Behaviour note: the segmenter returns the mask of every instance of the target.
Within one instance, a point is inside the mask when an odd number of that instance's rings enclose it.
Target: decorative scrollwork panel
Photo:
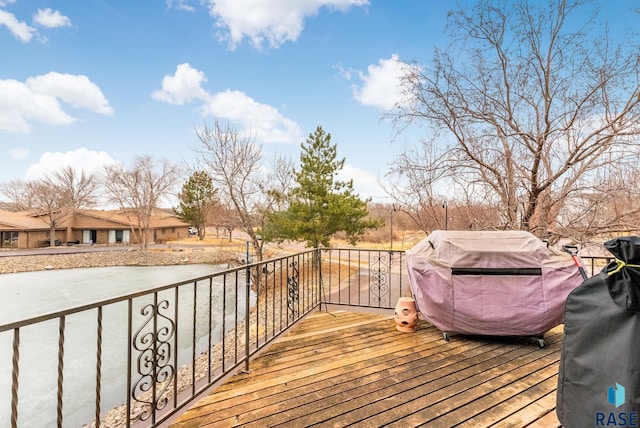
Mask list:
[[[390,299],[390,285],[391,267],[393,264],[395,255],[391,254],[378,253],[371,257],[370,271],[371,279],[369,290],[370,289],[371,302],[373,305],[388,306]]]
[[[290,319],[295,319],[297,312],[298,308],[299,286],[299,275],[298,262],[294,261],[289,264],[289,269],[287,277],[287,304],[288,312]]]
[[[176,374],[176,368],[171,363],[174,350],[171,342],[175,333],[175,322],[165,314],[170,306],[169,301],[163,300],[157,303],[145,305],[140,312],[144,318],[142,324],[133,336],[132,343],[133,350],[138,351],[136,363],[137,374],[140,378],[132,385],[131,398],[141,406],[141,410],[137,417],[141,420],[148,420],[155,411],[162,410],[169,402],[168,390]]]

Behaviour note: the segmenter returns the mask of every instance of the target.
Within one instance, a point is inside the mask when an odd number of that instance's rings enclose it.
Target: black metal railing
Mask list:
[[[322,270],[323,280],[323,300],[330,304],[389,309],[394,308],[399,297],[406,296],[410,292],[403,251],[351,249],[334,248],[321,250],[323,266]]]
[[[320,304],[321,294],[317,251],[314,250],[222,271],[209,275],[6,324],[0,326],[0,357],[5,359],[8,376],[0,377],[0,405],[0,426],[22,427],[81,426],[160,426],[201,393],[226,376],[243,368],[248,369],[250,357]]]
[[[0,327],[0,427],[103,426],[150,427],[161,426],[205,391],[231,374],[243,368],[248,371],[251,357],[311,311],[322,307],[322,303],[392,310],[400,297],[410,295],[404,251],[328,248],[309,251],[226,270],[209,275],[6,324]],[[593,276],[612,259],[604,257],[583,257],[588,273]]]
[[[614,260],[614,257],[610,257],[598,256],[599,257],[591,256],[583,256],[582,259],[584,263],[586,272],[588,276],[593,276],[597,274],[609,263]]]

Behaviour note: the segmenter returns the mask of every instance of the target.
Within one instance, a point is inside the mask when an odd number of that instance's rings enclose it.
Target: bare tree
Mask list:
[[[613,234],[633,233],[637,234],[640,230],[640,183],[635,178],[640,168],[636,165],[626,165],[621,167],[613,168],[603,173],[607,179],[596,178],[590,181],[601,184],[595,185],[585,185],[578,189],[572,197],[568,199],[564,209],[558,216],[558,222],[557,226],[563,235],[575,242],[583,244],[593,240],[593,238]]]
[[[241,224],[238,217],[237,218],[235,209],[230,208],[221,204],[217,204],[213,210],[207,214],[206,224],[215,227],[216,231],[216,237],[220,238],[220,228],[226,231],[229,242],[232,242],[232,232],[237,228],[241,228]]]
[[[160,201],[172,194],[177,184],[179,175],[177,167],[165,160],[157,161],[148,156],[144,156],[136,159],[132,167],[127,169],[120,165],[106,166],[105,171],[103,185],[106,191],[106,196],[109,202],[116,204],[124,211],[132,225],[131,230],[139,243],[142,250],[146,250],[151,239],[150,234],[150,226],[151,218]]]
[[[295,182],[295,164],[292,159],[284,156],[276,155],[271,162],[271,167],[264,181],[261,185],[265,198],[263,202],[263,206],[261,210],[264,212],[285,210],[287,208],[289,201],[283,197],[293,186]]]
[[[551,0],[545,5],[535,1],[499,2],[479,1],[473,9],[458,9],[449,14],[449,26],[452,43],[445,51],[436,50],[432,69],[428,70],[417,64],[407,64],[403,83],[409,103],[399,104],[391,114],[400,126],[416,121],[425,121],[435,129],[435,139],[424,144],[441,146],[442,154],[439,167],[450,171],[469,188],[484,189],[479,193],[490,203],[500,208],[500,223],[495,227],[527,229],[543,236],[556,229],[557,215],[566,209],[566,203],[588,186],[598,187],[607,180],[602,172],[611,166],[618,168],[628,164],[636,155],[629,150],[640,133],[639,47],[633,40],[614,45],[606,29],[598,28],[597,11],[583,19],[586,2],[582,0]],[[429,159],[415,162],[415,167],[434,168]]]
[[[75,168],[68,166],[44,178],[26,183],[24,188],[25,192],[24,198],[29,201],[29,208],[46,221],[50,228],[49,237],[49,243],[51,247],[55,246],[56,237],[54,232],[79,209],[94,206],[96,201],[97,180],[94,175],[82,171],[78,172]]]
[[[12,211],[26,211],[31,209],[33,205],[33,201],[31,199],[31,194],[28,190],[27,182],[22,180],[13,180],[6,183],[0,184],[0,192],[7,199],[8,205]]]
[[[53,177],[46,180],[50,183],[57,185],[61,188],[62,193],[62,197],[73,210],[95,206],[96,202],[96,192],[98,185],[98,181],[95,175],[88,173],[83,170],[79,171],[71,166],[68,166],[54,173]]]
[[[216,119],[212,128],[205,124],[203,128],[195,131],[200,143],[194,148],[194,152],[199,155],[199,159],[205,166],[220,194],[220,199],[227,202],[234,212],[241,229],[247,234],[254,250],[257,260],[261,261],[263,257],[262,247],[263,243],[256,231],[260,224],[257,214],[262,194],[261,184],[263,177],[261,170],[262,151],[260,146],[256,145],[252,136],[241,132],[227,124],[222,124]]]
[[[442,168],[441,156],[435,152],[437,148],[424,145],[417,149],[405,151],[396,158],[387,175],[388,182],[382,186],[386,193],[392,197],[397,210],[404,212],[410,217],[418,229],[428,233],[433,229],[445,229],[445,214],[443,208],[443,203],[447,203],[450,198],[446,193],[444,183],[449,180],[452,170]]]

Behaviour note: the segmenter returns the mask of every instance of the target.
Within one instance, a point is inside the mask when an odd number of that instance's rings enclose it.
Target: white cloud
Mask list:
[[[17,159],[22,159],[26,158],[29,154],[30,153],[28,149],[24,148],[13,148],[15,149],[10,149],[8,152],[10,158]]]
[[[335,65],[337,66],[332,67],[337,70],[339,74],[339,75],[348,80],[352,79],[353,75],[357,73],[357,70],[356,70],[352,68],[344,68],[344,67],[340,65]]]
[[[16,38],[25,43],[30,42],[33,36],[37,34],[37,30],[24,22],[19,20],[11,13],[4,10],[0,10],[0,26],[5,25],[9,30]]]
[[[282,115],[277,109],[269,105],[260,103],[240,91],[228,90],[210,95],[200,84],[207,81],[205,74],[186,63],[177,66],[174,76],[164,76],[162,83],[162,89],[152,92],[151,97],[156,100],[176,105],[182,105],[189,102],[198,101],[202,103],[201,110],[204,117],[211,116],[229,121],[235,124],[244,131],[250,132],[261,143],[270,143],[274,142],[289,143],[300,141],[302,133],[298,124]]]
[[[38,9],[37,13],[34,15],[33,20],[34,23],[42,26],[48,28],[53,28],[67,26],[71,26],[71,21],[68,17],[63,15],[58,11],[54,11],[49,8],[44,9]]]
[[[354,97],[363,105],[377,107],[388,110],[393,108],[395,104],[402,100],[402,94],[401,79],[403,72],[403,65],[399,60],[398,55],[394,54],[388,59],[380,59],[377,65],[369,65],[367,70],[368,74],[359,73],[359,76],[363,83],[361,87],[355,86],[353,88]]]
[[[58,98],[77,108],[86,108],[103,115],[111,115],[114,113],[107,100],[102,93],[99,87],[83,75],[79,75],[63,74],[55,72],[51,72],[44,75],[28,78],[26,83],[34,92]]]
[[[381,187],[376,176],[369,171],[358,168],[349,164],[345,163],[341,171],[338,172],[337,179],[341,181],[346,181],[353,180],[354,192],[356,194],[363,199],[369,198],[378,199],[378,200],[384,197]]]
[[[216,21],[216,26],[221,29],[220,39],[229,43],[229,48],[233,49],[245,38],[249,39],[252,45],[261,49],[263,42],[267,41],[271,47],[278,47],[288,41],[296,41],[304,27],[304,19],[317,14],[320,8],[325,7],[345,12],[350,6],[363,6],[369,4],[369,0],[209,0],[209,8],[210,14]]]
[[[195,8],[194,7],[189,5],[187,0],[166,0],[166,2],[167,8],[171,9],[175,6],[176,9],[190,12],[194,12]]]
[[[252,133],[260,143],[295,143],[301,140],[302,133],[298,124],[279,113],[277,109],[271,106],[257,102],[243,92],[227,90],[210,96],[208,102],[203,105],[203,114],[225,119],[238,124],[245,130]]]
[[[14,80],[4,80],[0,79],[0,130],[4,130],[12,133],[28,133],[30,128],[29,122],[36,122],[54,125],[68,124],[73,123],[75,119],[63,111],[57,99],[53,97],[41,94],[35,92],[24,83]]]
[[[60,103],[62,101],[78,108],[86,108],[103,115],[113,115],[113,110],[97,85],[91,82],[86,76],[65,74],[52,72],[45,75],[29,78],[24,82],[9,79],[5,80],[0,79],[0,129],[13,133],[28,133],[30,129],[30,123],[35,122],[54,125],[72,124],[76,119],[64,111]]]
[[[162,89],[153,92],[151,95],[154,99],[172,104],[180,105],[198,99],[202,99],[208,97],[206,92],[200,85],[207,80],[203,72],[191,67],[188,63],[178,64],[174,76],[165,75],[162,82]]]
[[[103,151],[98,152],[89,150],[85,148],[80,148],[73,151],[63,152],[47,152],[43,153],[38,162],[29,166],[24,178],[26,181],[42,178],[47,175],[60,170],[69,165],[78,171],[84,171],[88,173],[98,173],[105,165],[112,165],[117,163],[110,155]]]

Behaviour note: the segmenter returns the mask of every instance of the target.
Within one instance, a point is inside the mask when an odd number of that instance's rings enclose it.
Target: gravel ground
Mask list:
[[[217,264],[229,262],[237,259],[238,255],[234,252],[209,248],[188,248],[179,250],[163,251],[119,250],[85,253],[17,256],[0,257],[0,274],[59,269],[117,266],[155,266],[193,264]]]

